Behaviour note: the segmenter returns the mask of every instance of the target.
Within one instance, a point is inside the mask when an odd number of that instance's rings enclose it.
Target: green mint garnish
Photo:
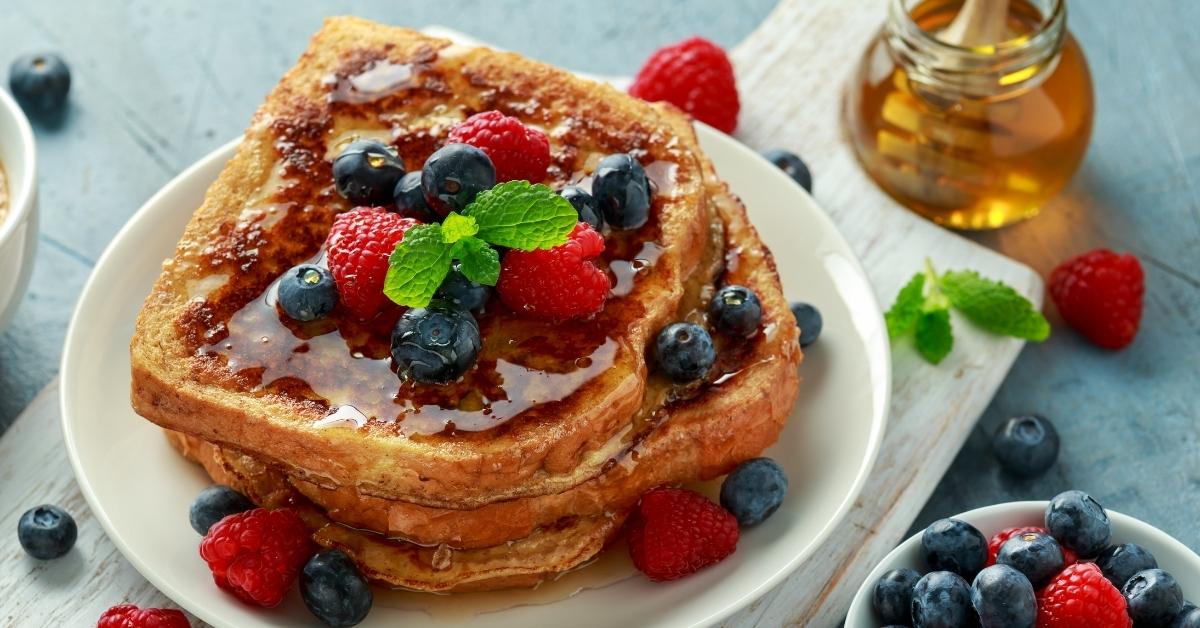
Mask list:
[[[1035,309],[1031,303],[1008,285],[984,278],[974,271],[946,272],[941,278],[941,289],[956,309],[972,322],[990,332],[1040,342],[1049,336],[1050,328],[1046,319]]]
[[[411,307],[422,307],[427,305],[451,268],[451,248],[443,239],[442,226],[437,223],[412,227],[405,233],[402,242],[389,257],[389,268],[385,280],[384,293],[390,299],[400,305]]]
[[[914,275],[900,291],[894,303],[885,314],[889,336],[894,340],[912,334],[918,352],[928,361],[937,365],[953,348],[953,336],[949,313],[952,307],[969,320],[988,332],[1041,342],[1049,336],[1049,324],[1030,302],[1008,285],[982,277],[975,271],[950,271],[939,276],[927,259],[924,272]]]
[[[570,203],[545,185],[531,184],[525,181],[509,181],[482,192],[476,198],[462,213],[474,219],[478,225],[478,237],[492,245],[525,250],[551,248],[563,243],[580,218]]]
[[[460,262],[459,269],[470,281],[484,285],[494,286],[499,278],[500,266],[499,253],[486,242],[476,237],[467,237],[456,243],[452,249],[451,256]]]
[[[546,185],[511,180],[480,193],[461,213],[450,213],[441,224],[420,225],[409,229],[390,257],[384,292],[396,304],[411,307],[423,307],[429,304],[456,259],[462,273],[471,281],[485,285],[496,285],[500,270],[499,254],[494,247],[498,246],[527,251],[550,248],[563,244],[578,221],[578,214],[571,204]]]
[[[443,238],[448,244],[453,244],[465,237],[475,236],[478,232],[479,228],[474,218],[455,213],[451,213],[446,218],[442,224],[442,230]]]

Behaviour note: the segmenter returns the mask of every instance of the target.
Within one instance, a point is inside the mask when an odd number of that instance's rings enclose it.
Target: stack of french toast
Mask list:
[[[345,550],[369,579],[385,586],[437,592],[528,586],[585,564],[612,542],[646,490],[713,478],[758,455],[778,437],[797,396],[798,333],[770,253],[701,149],[690,119],[671,106],[646,102],[514,54],[461,45],[353,18],[330,19],[257,112],[234,157],[208,191],[139,315],[132,344],[133,406],[138,413],[164,428],[171,443],[212,477],[265,507],[298,509],[318,545]],[[534,320],[492,299],[478,318],[481,346],[475,366],[454,381],[435,385],[397,378],[388,338],[404,308],[390,304],[367,321],[339,309],[318,323],[297,324],[276,308],[279,277],[298,263],[320,263],[332,222],[353,206],[337,193],[329,162],[347,143],[369,137],[387,143],[412,171],[444,143],[451,127],[475,112],[497,110],[547,134],[553,159],[542,185],[587,185],[603,155],[629,153],[645,168],[653,189],[649,220],[637,228],[605,233],[605,251],[599,261],[613,285],[601,311],[588,319]],[[716,361],[701,381],[679,385],[657,371],[652,357],[655,334],[675,320],[706,325],[708,302],[718,288],[732,283],[752,289],[762,304],[762,320],[752,337],[732,339],[715,334]]]

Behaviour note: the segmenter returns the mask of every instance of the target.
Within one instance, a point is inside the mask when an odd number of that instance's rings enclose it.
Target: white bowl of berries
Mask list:
[[[1050,501],[1011,502],[977,509],[937,522],[900,544],[877,565],[857,591],[844,624],[848,628],[863,628],[895,625],[937,627],[980,625],[984,628],[1035,626],[1088,626],[1094,628],[1128,628],[1133,625],[1184,628],[1200,628],[1200,611],[1190,604],[1200,601],[1200,556],[1164,532],[1140,520],[1106,509],[1081,491],[1066,491]]]
[[[0,330],[10,320],[23,296],[30,278],[37,237],[36,202],[36,158],[34,138],[29,122],[15,100],[0,89]]]

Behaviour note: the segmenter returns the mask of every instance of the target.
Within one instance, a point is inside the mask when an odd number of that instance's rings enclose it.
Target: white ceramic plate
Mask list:
[[[1173,575],[1180,584],[1186,599],[1200,601],[1200,557],[1180,542],[1159,529],[1137,519],[1106,508],[1112,527],[1112,544],[1136,543],[1150,551],[1160,567]],[[924,573],[926,569],[921,556],[919,533],[903,542],[883,559],[860,586],[852,602],[845,624],[846,628],[870,628],[881,625],[874,613],[872,599],[874,586],[886,571],[907,567]],[[1026,501],[999,504],[970,511],[953,517],[974,525],[988,538],[1000,531],[1009,527],[1043,525],[1047,501]]]
[[[788,297],[813,302],[825,315],[823,336],[806,354],[800,400],[779,443],[768,452],[786,468],[792,488],[783,506],[768,522],[745,533],[736,553],[723,563],[674,584],[654,584],[641,577],[616,578],[548,604],[545,592],[535,602],[520,594],[500,593],[453,600],[456,620],[489,610],[478,620],[497,626],[701,625],[716,622],[752,601],[785,577],[827,537],[856,498],[875,457],[884,429],[890,389],[890,355],[879,306],[851,249],[828,218],[796,184],[754,152],[717,131],[700,128],[701,143],[723,177],[744,200],[759,231],[774,252]],[[130,384],[128,346],[137,312],[205,191],[234,152],[236,141],[199,161],[151,198],[120,232],[99,261],[83,293],[67,337],[62,368],[62,404],[65,441],[83,493],[113,542],[144,576],[175,601],[207,622],[220,626],[276,626],[315,623],[295,594],[274,611],[249,608],[217,589],[197,552],[198,538],[187,522],[187,506],[208,481],[202,472],[176,455],[153,425],[132,413],[127,396]],[[411,599],[400,605],[381,595],[365,625],[430,625],[447,617],[411,609]]]

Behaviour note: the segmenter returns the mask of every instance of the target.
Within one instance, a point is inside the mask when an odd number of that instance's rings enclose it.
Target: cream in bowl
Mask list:
[[[36,156],[32,130],[22,111],[8,93],[0,90],[0,330],[10,321],[25,292],[31,273],[37,237],[36,208]]]
[[[1188,604],[1200,601],[1200,556],[1177,540],[1146,523],[1103,507],[1080,491],[1067,491],[1051,500],[1006,503],[978,509],[938,521],[899,545],[876,566],[856,592],[847,616],[846,628],[874,628],[890,625],[950,626],[954,625],[1009,626],[1075,625],[1080,619],[1091,626],[1127,628],[1135,624],[1196,627],[1199,623],[1172,623],[1191,612],[1188,621],[1200,622],[1200,614]]]

